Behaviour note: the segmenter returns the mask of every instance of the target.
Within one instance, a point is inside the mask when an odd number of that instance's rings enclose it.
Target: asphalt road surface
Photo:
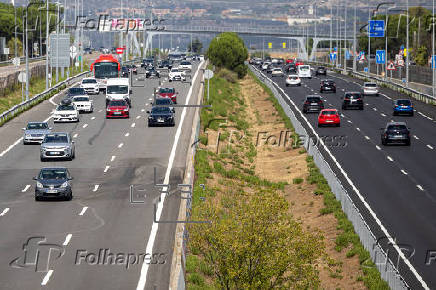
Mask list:
[[[153,89],[158,86],[158,79],[134,82],[130,119],[105,120],[105,101],[103,93],[91,97],[94,101],[95,113],[81,114],[80,123],[50,123],[54,131],[71,133],[76,144],[76,158],[72,161],[51,161],[42,163],[39,158],[39,145],[23,145],[20,138],[27,121],[42,121],[49,118],[54,105],[47,101],[14,119],[0,129],[0,253],[0,289],[136,289],[138,285],[145,285],[145,289],[168,289],[169,277],[174,239],[175,223],[159,224],[152,229],[154,217],[153,201],[162,194],[156,184],[162,184],[167,173],[170,195],[157,206],[161,221],[175,220],[178,215],[180,199],[177,193],[177,185],[182,181],[191,131],[194,108],[176,108],[176,127],[147,127],[147,112],[150,108]],[[42,167],[66,166],[73,175],[73,201],[51,201],[35,202],[34,197],[35,183],[32,179]],[[198,94],[197,90],[190,90],[190,83],[169,83],[164,81],[163,85],[174,86],[179,93],[178,104],[194,104]],[[192,71],[192,77],[198,70],[197,77],[192,81],[198,85],[201,77],[197,62]],[[61,95],[52,101],[60,102]],[[131,185],[133,194],[129,194]],[[156,180],[154,173],[156,167]]]
[[[337,108],[341,114],[341,127],[317,127],[317,113],[305,115],[319,136],[323,137],[327,146],[386,228],[409,259],[416,270],[431,289],[436,288],[436,262],[434,258],[428,265],[430,255],[436,256],[436,181],[435,177],[436,143],[436,123],[434,107],[412,100],[415,106],[415,116],[393,116],[393,100],[407,97],[389,89],[382,88],[379,96],[364,96],[364,110],[341,110],[342,99],[345,91],[361,91],[362,81],[329,72],[327,77],[322,76],[309,79],[303,79],[301,87],[285,87],[285,77],[271,78],[301,110],[305,95],[321,95],[326,108]],[[390,120],[406,122],[411,129],[412,146],[382,146],[380,138],[380,128],[384,127]],[[332,78],[337,84],[337,93],[319,93],[320,79]],[[421,285],[411,273],[404,263],[400,262],[398,266],[412,289],[420,289]],[[359,202],[351,188],[346,188],[368,222],[368,213]],[[383,245],[384,236],[371,220],[370,225],[377,237]],[[384,246],[393,262],[397,265],[397,259],[391,246],[385,244]],[[285,98],[295,114],[299,115]],[[342,184],[348,184],[342,177]]]

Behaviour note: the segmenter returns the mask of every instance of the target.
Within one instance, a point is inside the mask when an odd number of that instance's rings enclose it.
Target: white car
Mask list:
[[[168,78],[170,82],[178,80],[182,81],[186,81],[186,76],[185,72],[177,68],[172,68],[170,72],[169,73]]]
[[[190,70],[188,71],[192,70],[192,64],[188,61],[183,61],[179,64],[178,69],[185,70]]]
[[[286,85],[287,87],[290,86],[301,86],[301,80],[298,75],[288,75],[288,78],[287,76],[285,83],[286,81]]]
[[[77,109],[76,105],[71,102],[71,99],[66,99],[62,100],[61,104],[56,107],[52,114],[53,120],[55,123],[58,122],[79,122],[79,112]]]
[[[99,84],[95,78],[84,78],[81,83],[80,86],[80,87],[84,89],[87,94],[99,94]]]
[[[270,62],[264,62],[262,65],[262,70],[267,70],[268,66],[272,63]]]
[[[272,78],[273,77],[277,77],[276,76],[280,77],[284,75],[282,69],[280,68],[274,68],[271,73]]]
[[[363,95],[374,95],[378,96],[379,92],[378,88],[376,83],[372,82],[365,82],[363,85]]]
[[[72,102],[80,112],[86,112],[90,113],[93,112],[94,108],[92,99],[91,101],[88,96],[76,96],[72,98]]]
[[[307,78],[311,79],[312,77],[312,73],[310,65],[299,65],[297,68],[297,72],[299,77],[302,78]]]

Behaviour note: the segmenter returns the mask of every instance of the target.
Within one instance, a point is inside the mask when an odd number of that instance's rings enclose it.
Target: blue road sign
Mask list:
[[[432,69],[436,69],[436,55],[433,55],[432,58],[431,65]]]
[[[404,45],[401,45],[400,50],[404,50]]]
[[[376,63],[379,64],[384,64],[386,63],[385,50],[377,50],[376,53]]]
[[[368,67],[364,67],[364,72],[368,72]]]
[[[385,28],[385,21],[383,20],[369,20],[369,26],[368,24],[369,30],[369,37],[383,37],[386,35],[384,34]]]
[[[331,61],[335,61],[336,59],[336,53],[330,53],[330,59]]]
[[[349,50],[346,50],[346,60],[349,60],[351,56]]]
[[[334,51],[336,52],[337,51],[337,47],[334,47]]]

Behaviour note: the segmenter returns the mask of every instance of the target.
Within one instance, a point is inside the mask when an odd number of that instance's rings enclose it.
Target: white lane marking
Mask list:
[[[89,124],[85,124],[84,123],[83,128],[86,128],[88,125]]]
[[[145,109],[141,109],[141,112],[145,112]]]
[[[42,282],[41,285],[44,286],[49,282],[49,280],[53,273],[53,270],[49,270],[46,274],[45,277],[44,277]]]
[[[120,143],[118,146],[118,148],[121,148],[123,145],[123,143]]]
[[[377,108],[374,107],[373,110],[376,111],[377,111]]]
[[[132,122],[131,127],[134,128],[136,124],[134,122],[133,124]]]
[[[77,132],[76,134],[73,135],[73,138],[77,138],[78,136]]]
[[[127,137],[131,134],[129,133],[127,133],[123,136]]]
[[[424,191],[423,187],[421,185],[417,185],[417,188],[422,191]]]
[[[163,184],[169,184],[169,178],[175,157],[178,143],[181,133],[183,122],[185,118],[187,111],[184,106],[174,139],[174,141],[169,158],[166,172]],[[152,227],[147,244],[146,249],[146,253],[150,253],[152,252],[158,229],[160,223],[153,222]],[[141,274],[137,286],[136,290],[142,290],[145,288],[147,275],[149,267],[149,263],[143,262],[141,269]],[[160,220],[163,208],[163,205],[165,201],[166,193],[161,193],[161,201],[159,202],[155,216],[155,220]],[[190,86],[185,102],[186,106],[189,103],[194,87]],[[199,69],[202,66],[203,62],[201,62],[194,75],[192,83],[195,83],[198,75]]]
[[[340,89],[343,91],[345,91],[345,89]]]
[[[10,209],[11,208],[5,208],[0,214],[0,216],[4,216]]]
[[[392,100],[392,98],[391,98],[385,94],[379,94],[390,100]]]
[[[23,137],[22,137],[17,140],[15,142],[2,152],[0,153],[0,157],[2,157],[17,145],[23,140]]]
[[[434,149],[434,147],[430,145],[427,145],[428,148],[432,150]]]
[[[79,216],[83,216],[84,214],[88,208],[87,206],[84,206],[79,214]]]
[[[110,166],[106,166],[104,170],[104,174],[105,173],[109,170]]]
[[[94,116],[90,118],[92,119],[90,120],[93,120],[97,117]]]
[[[422,113],[423,112],[419,112],[417,113],[424,117],[428,117]]]
[[[345,114],[344,116],[341,112],[341,117],[344,118],[345,118]]]
[[[136,119],[142,118],[141,117],[141,116],[137,116]]]
[[[50,116],[47,118],[42,122],[48,122],[52,117],[53,116]]]
[[[358,127],[355,128],[357,129],[355,130],[360,131],[360,128]]]
[[[63,246],[67,246],[69,243],[72,237],[72,234],[68,234],[65,239],[64,244],[63,242]]]
[[[97,184],[95,185],[94,186],[93,192],[96,192],[98,189],[100,185]]]
[[[365,103],[366,106],[369,106],[369,103]]]
[[[383,113],[381,113],[381,116],[385,117],[387,116]]]
[[[26,185],[22,191],[22,192],[26,192],[31,186],[32,185]]]
[[[150,98],[149,97],[149,101],[152,101],[154,99]]]
[[[381,150],[380,146],[376,145],[376,149],[379,150]]]
[[[418,139],[420,138],[415,135],[412,136],[417,140],[420,140]]]
[[[112,156],[110,161],[113,162],[115,160],[116,156],[114,155]]]
[[[97,112],[102,112],[102,109],[101,109]]]
[[[367,140],[369,140],[371,139],[367,136],[365,136],[366,141]]]
[[[347,122],[351,124],[353,122],[351,120],[347,120]]]
[[[392,157],[388,156],[387,155],[387,159],[392,162],[394,161]]]
[[[405,175],[408,175],[408,173],[404,170],[402,168],[401,172]]]

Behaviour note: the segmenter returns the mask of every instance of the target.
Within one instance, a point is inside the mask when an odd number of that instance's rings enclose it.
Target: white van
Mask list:
[[[299,65],[297,68],[297,72],[299,77],[302,78],[312,78],[312,74],[310,65]]]
[[[106,107],[109,102],[109,101],[116,100],[126,100],[130,107],[131,105],[130,98],[131,88],[130,90],[129,78],[112,78],[107,80],[106,95]]]

